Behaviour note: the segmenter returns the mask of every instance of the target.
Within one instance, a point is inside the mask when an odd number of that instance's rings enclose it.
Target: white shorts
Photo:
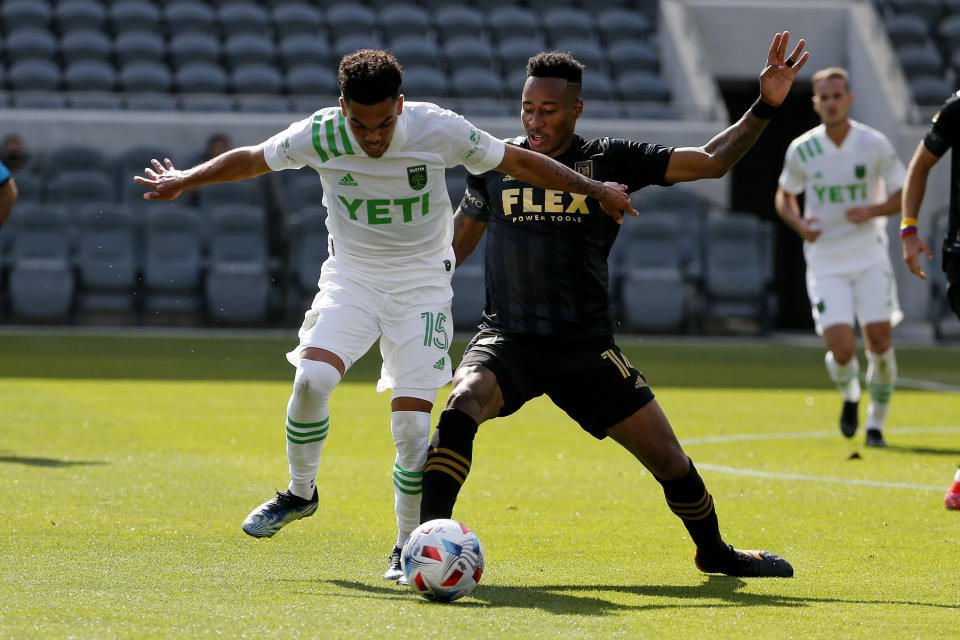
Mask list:
[[[817,333],[822,336],[825,328],[842,324],[853,326],[856,318],[861,327],[878,322],[890,322],[891,326],[896,326],[904,318],[898,302],[896,282],[890,263],[886,260],[856,272],[815,276],[808,268],[806,278],[807,289]]]
[[[394,389],[393,397],[412,396],[433,402],[437,390],[452,380],[452,369],[448,351],[453,332],[451,314],[453,253],[451,248],[449,265],[439,260],[435,269],[417,269],[406,282],[416,282],[415,286],[406,286],[397,291],[385,292],[376,286],[384,282],[332,255],[324,264],[318,284],[319,290],[299,332],[300,346],[287,354],[287,359],[296,367],[302,349],[310,347],[325,349],[337,355],[348,369],[380,338],[380,350],[383,361],[377,392]]]

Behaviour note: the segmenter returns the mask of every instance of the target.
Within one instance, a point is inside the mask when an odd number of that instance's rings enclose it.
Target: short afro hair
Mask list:
[[[526,71],[528,77],[553,78],[564,78],[571,84],[582,85],[582,77],[584,66],[569,53],[553,51],[539,53],[528,60]]]
[[[395,100],[399,97],[402,78],[402,67],[393,55],[385,51],[370,49],[363,49],[342,57],[338,71],[338,84],[341,95],[345,102],[351,101],[366,105],[377,104],[391,98]]]

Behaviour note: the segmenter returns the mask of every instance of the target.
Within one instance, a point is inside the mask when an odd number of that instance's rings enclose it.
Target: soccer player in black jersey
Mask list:
[[[486,305],[479,333],[473,338],[453,379],[454,387],[431,442],[423,479],[421,521],[451,517],[455,500],[471,466],[473,439],[481,421],[515,412],[527,401],[544,393],[595,438],[611,437],[636,457],[661,483],[669,507],[683,521],[697,547],[695,562],[701,571],[738,576],[793,576],[792,565],[769,551],[738,551],[722,540],[713,501],[691,460],[687,457],[641,372],[634,368],[613,341],[614,321],[609,299],[607,257],[622,220],[604,214],[595,201],[567,193],[536,188],[501,172],[469,177],[465,197],[456,214],[454,246],[459,263],[470,253],[486,230]],[[802,39],[786,59],[788,32],[775,35],[760,79],[761,97],[741,119],[700,148],[673,148],[609,138],[586,141],[573,133],[583,106],[580,93],[583,66],[566,53],[542,53],[530,59],[522,99],[522,121],[527,135],[511,142],[549,156],[596,179],[625,185],[630,192],[650,184],[667,184],[723,176],[754,143],[791,87],[796,72],[807,60]]]
[[[927,277],[919,263],[919,256],[922,252],[928,260],[933,258],[931,251],[917,231],[919,210],[924,197],[929,171],[952,146],[951,163],[948,233],[943,241],[942,254],[942,267],[946,275],[948,300],[952,310],[960,319],[960,91],[949,97],[933,118],[932,124],[926,136],[918,145],[908,167],[902,195],[902,216],[900,228],[904,259],[910,271],[922,279]],[[948,509],[960,510],[960,471],[958,471],[945,497],[945,504]]]

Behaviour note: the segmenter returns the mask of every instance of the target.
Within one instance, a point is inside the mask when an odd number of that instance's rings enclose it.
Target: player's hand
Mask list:
[[[775,34],[769,50],[766,65],[760,75],[761,99],[770,105],[779,106],[787,96],[798,70],[802,68],[809,58],[809,52],[802,52],[805,45],[805,39],[800,39],[788,57],[785,56],[789,35],[788,31]]]
[[[811,243],[816,241],[822,231],[818,218],[802,218],[798,232],[804,240]]]
[[[615,220],[618,224],[622,224],[623,218],[623,213],[635,216],[639,215],[637,211],[633,209],[627,190],[627,186],[616,182],[603,182],[604,186],[606,187],[604,195],[599,201],[604,212]]]
[[[860,224],[869,220],[873,217],[868,207],[858,206],[846,210],[845,215],[849,221],[856,224]]]
[[[152,190],[143,194],[143,198],[149,200],[172,200],[179,196],[184,188],[184,176],[182,171],[176,170],[170,158],[165,158],[163,165],[156,159],[151,159],[152,169],[148,167],[144,171],[147,177],[135,176],[134,181]]]
[[[902,237],[903,253],[904,260],[910,272],[922,279],[926,280],[928,275],[920,268],[919,257],[921,253],[929,260],[933,259],[932,253],[922,238],[916,232]]]

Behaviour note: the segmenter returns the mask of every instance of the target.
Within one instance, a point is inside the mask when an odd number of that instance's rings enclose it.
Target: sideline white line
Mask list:
[[[787,480],[798,480],[816,482],[866,486],[875,487],[897,489],[924,490],[943,492],[945,487],[940,486],[918,485],[901,483],[825,477],[786,473],[780,473],[736,468],[699,462],[696,463],[697,468],[724,473]]]
[[[953,393],[960,393],[960,386],[924,380],[900,377],[898,376],[896,384],[901,387],[930,391],[939,391]]]
[[[682,446],[709,443],[716,443],[750,441],[820,438],[837,438],[839,434],[837,430],[821,431],[770,433],[731,434],[687,438],[679,439]],[[885,434],[923,434],[960,433],[960,426],[930,426],[928,427],[896,427],[885,429]]]

